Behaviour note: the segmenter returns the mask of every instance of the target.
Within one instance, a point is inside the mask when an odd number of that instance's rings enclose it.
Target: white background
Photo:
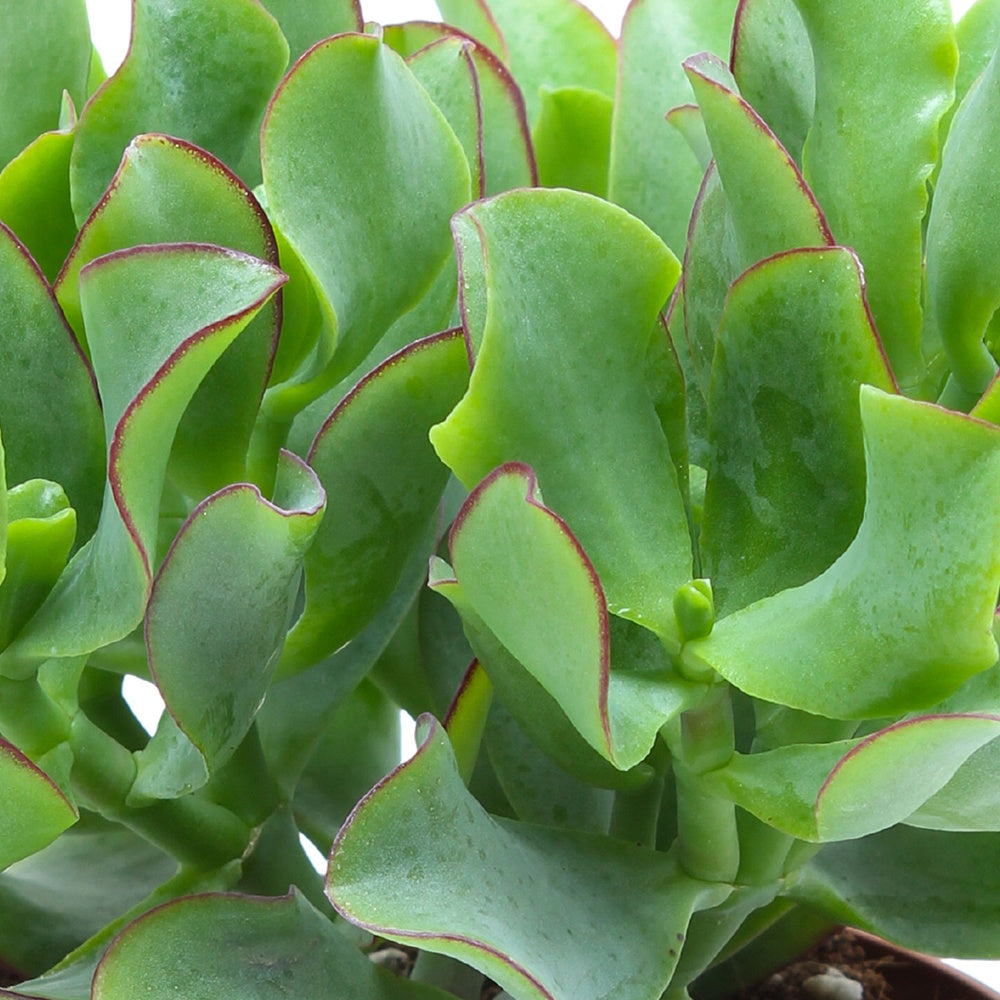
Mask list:
[[[124,57],[128,45],[130,0],[87,0],[94,39],[109,74],[116,68]],[[433,0],[361,0],[365,19],[387,24],[416,19],[440,20]],[[161,707],[155,692],[150,686],[130,678],[126,681],[127,691],[147,729],[154,730]],[[614,34],[618,34],[627,0],[583,0],[604,22]],[[1000,990],[1000,962],[966,962],[954,964]],[[969,7],[975,0],[953,0],[952,5],[957,18]],[[404,754],[412,750],[412,739],[404,741]],[[325,866],[325,859],[316,857],[317,866]]]

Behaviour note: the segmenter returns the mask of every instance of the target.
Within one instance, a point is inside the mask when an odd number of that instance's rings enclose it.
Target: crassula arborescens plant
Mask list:
[[[0,683],[0,954],[11,975],[0,996],[62,1000],[204,997],[479,998],[486,976],[518,1000],[721,998],[827,926],[845,921],[930,952],[1000,957],[1000,666],[992,629],[1000,575],[1000,398],[993,313],[1000,299],[1000,3],[980,0],[955,29],[946,0],[633,0],[617,41],[572,0],[440,0],[444,25],[366,26],[354,0],[134,0],[132,49],[110,80],[92,55],[83,0],[36,0],[1,10],[0,425],[4,447]],[[168,709],[148,738],[120,694],[128,674],[155,680]],[[396,768],[400,706],[420,717],[416,755]],[[409,977],[379,966],[387,941],[418,952]],[[325,882],[305,860],[300,834],[330,853]]]

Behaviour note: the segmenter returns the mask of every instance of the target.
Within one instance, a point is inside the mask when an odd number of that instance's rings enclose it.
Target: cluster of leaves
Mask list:
[[[18,979],[0,995],[29,1000],[131,1000],[132,996],[478,998],[484,974],[520,1000],[717,998],[829,922],[850,922],[930,952],[1000,957],[1000,670],[993,626],[1000,572],[1000,399],[993,314],[1000,301],[1000,1],[981,0],[955,29],[947,0],[633,0],[617,41],[575,0],[439,0],[447,22],[365,27],[357,0],[134,0],[131,50],[107,81],[92,50],[83,0],[37,0],[0,9],[0,426],[4,472],[0,500],[0,958]],[[125,674],[155,680],[168,709],[148,738],[120,694]],[[365,955],[383,938],[420,951],[411,977],[395,977]],[[416,756],[396,768],[400,706],[420,718]],[[305,859],[300,833],[331,856],[324,883]]]

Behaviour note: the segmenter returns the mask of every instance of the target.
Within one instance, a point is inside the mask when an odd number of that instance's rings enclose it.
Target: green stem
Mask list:
[[[658,738],[647,760],[654,773],[649,781],[637,789],[624,789],[615,792],[609,833],[612,837],[644,847],[654,848],[657,842],[658,826],[664,790],[665,774],[671,762],[668,747]]]
[[[0,677],[0,734],[34,761],[69,738],[70,726],[68,714],[40,687],[36,675],[24,680],[16,680]]]

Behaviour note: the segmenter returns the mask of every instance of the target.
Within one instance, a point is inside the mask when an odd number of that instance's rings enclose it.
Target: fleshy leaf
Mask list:
[[[504,61],[508,60],[507,47],[496,21],[485,0],[439,0],[437,6],[447,24],[456,27],[479,41]]]
[[[907,819],[952,778],[969,757],[1000,734],[1000,716],[953,715],[916,717],[897,723],[863,739],[815,745],[791,745],[759,754],[737,755],[729,765],[711,775],[712,782],[721,781],[736,803],[764,821],[800,839],[812,841],[846,840],[867,836]]]
[[[246,734],[266,692],[278,658],[297,590],[303,556],[313,539],[324,510],[325,494],[315,474],[299,459],[283,451],[274,501],[266,501],[255,487],[243,483],[223,489],[196,507],[178,534],[155,580],[146,613],[145,632],[150,670],[170,711],[182,730],[202,752],[211,770],[226,762]]]
[[[297,63],[273,98],[262,132],[263,169],[268,209],[337,317],[339,342],[333,360],[319,357],[305,384],[281,386],[268,400],[269,412],[287,419],[356,366],[397,318],[421,300],[449,256],[448,219],[469,197],[470,175],[461,146],[439,110],[396,53],[372,36],[344,34],[318,44]]]
[[[96,528],[103,480],[104,444],[100,410],[93,376],[61,314],[47,284],[24,248],[5,227],[0,226],[0,333],[4,361],[0,368],[0,424],[3,430],[7,479],[14,484],[37,478],[60,483],[77,513],[81,540],[86,540]]]
[[[922,225],[928,202],[927,182],[938,156],[938,123],[952,101],[957,57],[951,8],[947,0],[907,0],[893,5],[875,20],[864,0],[852,0],[834,5],[822,0],[795,0],[809,34],[816,63],[816,110],[803,155],[804,176],[818,198],[837,242],[854,248],[864,265],[873,315],[897,379],[906,391],[924,373],[921,348]]]
[[[79,274],[82,268],[97,257],[119,249],[146,244],[202,242],[237,250],[277,264],[278,251],[269,222],[250,191],[218,159],[186,142],[161,135],[142,135],[130,142],[112,184],[84,225],[55,285],[56,296],[81,342],[87,342],[80,302]],[[253,321],[207,375],[181,421],[173,448],[170,475],[184,491],[196,500],[225,485],[246,478],[245,456],[277,342],[279,307],[277,296]]]
[[[359,0],[311,0],[307,3],[297,0],[266,0],[263,4],[277,21],[288,44],[291,62],[295,61],[310,47],[321,40],[339,33],[362,31],[364,24]]]
[[[348,919],[391,939],[456,957],[483,971],[515,996],[540,1000],[574,996],[599,996],[612,1000],[656,1000],[670,980],[691,913],[719,896],[719,889],[682,876],[672,858],[608,839],[492,819],[465,789],[443,728],[425,715],[422,742],[415,756],[385,779],[361,802],[337,837],[331,856],[326,893]],[[386,850],[390,835],[397,848]]]
[[[275,20],[259,4],[242,0],[222,0],[208,5],[199,0],[133,0],[131,47],[118,71],[100,88],[81,113],[71,165],[72,200],[77,221],[82,224],[113,177],[126,146],[137,134],[159,132],[182,138],[208,150],[232,168],[238,166],[248,144],[254,140],[261,113],[288,63],[288,47]]]
[[[3,808],[0,812],[0,871],[43,848],[76,822],[78,815],[74,807],[50,778],[10,743],[0,737],[0,787],[2,794]]]
[[[612,129],[608,197],[644,221],[679,255],[685,245],[690,214],[704,171],[682,136],[663,118],[670,109],[692,101],[692,94],[682,68],[682,60],[701,49],[726,54],[737,0],[701,0],[696,5],[683,0],[633,0],[622,23],[617,93]]]
[[[954,117],[943,155],[927,229],[926,271],[927,281],[928,324],[943,345],[957,383],[973,400],[983,393],[997,371],[997,365],[983,339],[1000,299],[996,291],[1000,246],[997,233],[1000,222],[992,199],[984,199],[981,193],[1000,181],[1000,169],[988,152],[1000,138],[1000,57],[996,53]]]
[[[363,1000],[445,1000],[439,991],[396,977],[372,963],[296,890],[284,897],[261,897],[219,893],[188,897],[159,907],[130,924],[113,941],[94,974],[92,1000],[132,1000],[139,993],[152,999],[175,997],[179,988],[190,998],[221,1000],[262,1000],[286,993],[304,1000],[328,998],[333,983],[338,995]]]
[[[83,105],[90,62],[90,32],[84,0],[42,0],[38,3],[6,5],[0,14],[0,104],[4,109],[0,134],[0,165],[4,165],[41,134],[59,128],[60,96],[67,90],[78,107]]]
[[[812,120],[815,102],[815,72],[812,50],[807,31],[793,0],[744,0],[738,7],[733,32],[730,67],[744,97],[768,124],[791,155],[800,163],[803,146]]]
[[[538,160],[539,182],[547,187],[564,187],[586,192],[602,197],[606,196],[610,151],[610,133],[613,105],[612,99],[603,93],[580,87],[565,87],[557,89],[542,88],[540,95],[541,108],[532,134]]]
[[[94,366],[102,398],[108,450],[108,481],[98,529],[88,545],[78,552],[43,605],[0,660],[3,670],[12,676],[26,676],[45,658],[88,651],[127,635],[142,619],[151,583],[161,494],[171,442],[180,417],[206,372],[281,284],[283,277],[272,265],[246,255],[209,246],[168,244],[118,251],[95,260],[81,271],[81,296]]]
[[[858,391],[862,382],[893,392],[892,378],[867,311],[859,262],[847,248],[790,251],[769,259],[745,272],[733,285],[727,299],[717,338],[709,404],[709,431],[712,444],[701,539],[704,572],[712,581],[717,610],[725,613],[786,588],[807,582],[828,567],[848,546],[860,522],[864,505],[865,479]]]
[[[609,618],[601,584],[589,559],[564,522],[542,503],[531,468],[512,463],[495,469],[472,493],[454,523],[450,540],[451,556],[460,596],[443,589],[470,626],[470,640],[488,673],[504,671],[495,681],[499,693],[514,713],[533,696],[521,679],[519,697],[512,700],[510,686],[520,680],[503,657],[477,647],[477,620],[552,699],[593,749],[623,771],[634,766],[647,755],[660,727],[687,705],[692,692],[665,668],[645,673],[622,655],[621,670],[612,673]]]
[[[1000,841],[995,834],[960,834],[921,830],[900,825],[879,834],[858,840],[828,845],[804,867],[790,888],[789,895],[828,915],[833,921],[864,929],[924,953],[974,958],[1000,958]]]
[[[450,412],[467,385],[468,369],[463,340],[458,332],[452,331],[419,341],[395,355],[367,376],[335,409],[317,436],[308,458],[328,493],[330,508],[305,561],[306,590],[304,611],[289,635],[281,671],[299,670],[332,653],[361,630],[393,591],[434,514],[449,474],[426,439],[430,427]]]
[[[991,499],[1000,475],[1000,430],[963,415],[862,386],[861,411],[867,467],[867,502],[859,532],[844,554],[823,574],[806,584],[761,600],[719,621],[708,638],[688,643],[682,655],[713,667],[738,688],[754,696],[832,718],[878,717],[929,707],[958,688],[963,681],[997,661],[997,647],[991,631],[1000,563],[1000,522]],[[964,484],[960,500],[955,496],[955,483]]]
[[[53,281],[73,243],[77,229],[70,202],[69,175],[70,157],[74,141],[73,130],[71,125],[65,128],[46,132],[40,135],[6,165],[0,173],[0,220],[13,231],[29,250],[49,282]]]
[[[656,319],[678,274],[677,262],[656,236],[624,211],[589,195],[561,190],[535,189],[512,192],[471,207],[455,218],[464,302],[488,303],[484,330],[468,392],[446,421],[433,429],[430,436],[439,454],[468,488],[505,461],[524,462],[536,470],[551,508],[563,517],[595,565],[612,611],[668,633],[674,627],[670,601],[674,589],[691,577],[691,552],[684,507],[665,436],[644,379],[650,339],[657,333]],[[465,289],[474,282],[484,282],[484,288]]]

